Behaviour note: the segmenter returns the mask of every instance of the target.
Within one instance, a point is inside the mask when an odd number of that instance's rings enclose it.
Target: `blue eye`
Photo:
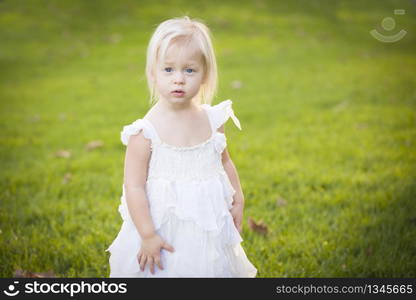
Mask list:
[[[190,68],[186,69],[187,74],[188,73],[190,73],[194,72],[194,70]]]
[[[173,69],[171,67],[167,67],[163,69],[167,72],[169,72]]]

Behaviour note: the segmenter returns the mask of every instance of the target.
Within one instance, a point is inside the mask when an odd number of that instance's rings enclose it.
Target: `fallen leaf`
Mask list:
[[[72,174],[70,173],[66,173],[64,176],[63,180],[62,181],[63,184],[65,184],[69,182],[72,178]]]
[[[258,221],[259,222],[253,221],[255,220],[250,217],[249,216],[248,223],[249,227],[252,231],[265,235],[268,233],[268,227],[264,224],[262,220]]]
[[[242,82],[238,80],[235,80],[231,82],[231,87],[234,89],[240,89],[242,86]]]
[[[56,277],[54,273],[50,270],[46,272],[40,273],[17,269],[14,273],[14,278],[54,278]]]
[[[287,202],[284,198],[280,197],[277,197],[276,204],[277,206],[282,207],[280,206],[284,206],[288,203]]]
[[[96,148],[102,147],[105,144],[100,140],[97,140],[89,142],[86,146],[86,150],[90,151],[91,150],[92,150]]]
[[[56,152],[55,151],[55,155],[56,157],[69,158],[71,156],[71,152],[67,150],[60,150]]]

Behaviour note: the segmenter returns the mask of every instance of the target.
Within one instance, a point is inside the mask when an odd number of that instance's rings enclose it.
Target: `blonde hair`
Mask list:
[[[198,93],[195,97],[200,104],[205,103],[211,104],[214,97],[217,91],[217,67],[216,60],[211,38],[211,33],[208,27],[202,21],[195,19],[191,19],[187,16],[164,20],[155,30],[150,40],[147,50],[146,73],[147,81],[150,94],[150,104],[152,105],[158,101],[155,89],[155,67],[159,59],[163,59],[170,44],[181,39],[188,41],[194,40],[200,48],[204,63],[204,80],[200,88]]]

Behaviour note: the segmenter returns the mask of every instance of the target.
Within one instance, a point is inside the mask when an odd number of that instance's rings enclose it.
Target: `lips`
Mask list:
[[[186,92],[180,89],[176,90],[173,90],[171,93],[173,96],[180,97],[184,96],[185,93]]]

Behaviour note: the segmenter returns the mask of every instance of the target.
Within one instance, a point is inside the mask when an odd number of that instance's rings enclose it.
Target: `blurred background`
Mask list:
[[[125,148],[119,139],[122,127],[143,116],[149,108],[149,96],[144,72],[146,48],[153,31],[159,23],[169,18],[187,15],[204,21],[212,31],[219,69],[219,93],[213,104],[229,98],[244,130],[240,131],[229,121],[226,126],[228,149],[238,170],[246,201],[242,237],[246,254],[258,270],[258,277],[416,277],[416,271],[416,36],[416,1],[299,1],[90,1],[2,0],[0,4],[0,140],[1,144],[0,193],[0,277],[109,277],[107,248],[116,236],[123,222],[117,210],[121,194]]]

